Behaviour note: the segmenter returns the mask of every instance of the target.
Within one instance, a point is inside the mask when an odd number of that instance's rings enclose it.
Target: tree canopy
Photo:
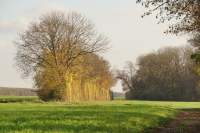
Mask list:
[[[73,99],[74,95],[82,93],[84,86],[89,89],[86,93],[90,93],[91,90],[98,88],[97,90],[92,92],[93,93],[89,95],[94,95],[98,93],[98,98],[93,96],[93,99],[98,99],[101,95],[101,97],[105,96],[104,99],[109,99],[109,90],[112,83],[112,75],[107,61],[99,57],[99,53],[105,51],[108,47],[108,39],[101,34],[98,33],[91,22],[86,18],[80,14],[74,12],[66,14],[59,12],[51,12],[53,13],[46,14],[40,17],[38,22],[32,22],[26,31],[20,34],[20,39],[16,42],[17,48],[17,54],[16,58],[18,66],[25,76],[34,75],[35,83],[36,87],[39,89],[38,92],[39,96],[44,100],[67,100],[69,101]],[[101,71],[106,71],[104,76],[108,76],[109,80],[104,81],[102,76],[103,75],[96,74]],[[89,81],[87,85],[83,84],[82,79],[77,79],[78,77],[81,78],[81,76],[86,76],[82,78]],[[84,99],[90,99],[85,95],[77,98],[77,100]],[[95,86],[97,81],[100,82],[101,79],[103,81],[97,86]],[[95,75],[91,68],[96,70]],[[94,76],[95,81],[90,77]]]
[[[126,78],[124,78],[129,80],[122,80],[124,84],[124,89],[128,91],[126,97],[129,99],[164,100],[183,100],[181,101],[189,100],[187,101],[194,100],[198,100],[200,97],[199,88],[198,84],[199,78],[195,70],[196,65],[194,63],[190,58],[192,51],[191,47],[169,47],[160,49],[156,52],[152,52],[148,54],[139,57],[136,66],[132,65],[128,65],[129,67],[123,71]],[[130,71],[133,71],[133,74],[130,74]],[[124,77],[123,74],[119,76]],[[129,82],[127,86],[127,81]]]

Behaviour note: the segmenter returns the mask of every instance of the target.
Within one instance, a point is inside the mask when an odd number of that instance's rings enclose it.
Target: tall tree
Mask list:
[[[55,99],[64,100],[66,99],[66,75],[68,75],[72,72],[74,67],[78,66],[80,64],[80,60],[85,56],[89,54],[96,54],[103,51],[107,49],[108,43],[107,38],[100,34],[98,34],[93,25],[88,19],[84,17],[80,14],[73,12],[65,15],[64,13],[60,12],[54,12],[41,16],[38,22],[32,22],[26,31],[20,34],[20,38],[17,42],[17,54],[16,58],[18,67],[20,68],[25,76],[29,76],[31,74],[35,75],[36,86],[40,89],[47,87],[51,90],[49,94],[50,97],[54,97]],[[47,82],[40,82],[45,80]]]

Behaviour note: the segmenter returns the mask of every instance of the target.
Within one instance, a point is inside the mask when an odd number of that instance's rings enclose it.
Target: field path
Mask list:
[[[163,127],[159,127],[155,129],[152,133],[200,133],[200,109],[186,109],[188,110],[183,110],[178,114],[174,120],[170,121],[167,125]]]

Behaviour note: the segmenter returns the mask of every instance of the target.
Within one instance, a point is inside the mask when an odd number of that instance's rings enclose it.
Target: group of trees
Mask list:
[[[79,101],[82,100],[108,100],[111,98],[110,93],[110,89],[114,82],[113,76],[111,72],[110,73],[109,63],[101,57],[98,57],[100,56],[93,54],[89,54],[91,55],[86,55],[81,58],[78,65],[74,66],[71,70],[70,72],[66,73],[64,81],[63,89],[58,86],[61,84],[56,84],[56,83],[53,78],[55,75],[55,73],[52,73],[52,70],[45,70],[45,72],[42,72],[35,75],[35,82],[37,86],[42,87],[38,90],[38,94],[41,99],[46,100],[54,99],[55,100]]]
[[[24,33],[20,34],[20,39],[16,42],[17,46],[17,54],[16,58],[18,66],[25,76],[32,76],[38,89],[37,93],[42,100],[60,100],[64,101],[87,100],[107,100],[111,98],[110,91],[111,86],[114,85],[115,81],[108,62],[98,55],[99,53],[106,50],[108,45],[107,39],[102,35],[97,33],[93,25],[90,21],[81,15],[76,13],[65,14],[60,12],[52,12],[41,17],[38,22],[33,22]],[[200,61],[200,0],[137,0],[136,2],[141,4],[148,9],[143,16],[155,13],[157,18],[160,23],[167,21],[174,21],[165,32],[174,34],[183,33],[193,33],[193,37],[189,42],[195,47],[194,52],[192,48],[165,48],[155,52],[142,56],[138,59],[138,63],[135,69],[133,64],[129,63],[126,70],[118,72],[117,77],[123,81],[124,89],[129,92],[128,98],[158,99],[179,100],[193,100],[199,98],[198,87],[198,78],[197,74],[200,75],[200,69],[199,65]],[[190,57],[196,61],[196,65],[190,58]]]
[[[136,66],[128,64],[126,70],[120,72],[118,77],[122,79],[123,83],[124,89],[129,91],[125,94],[127,99],[137,99],[158,100],[177,100],[181,101],[188,100],[186,101],[196,100],[200,100],[200,92],[198,84],[199,80],[199,76],[197,74],[195,70],[196,64],[192,61],[190,57],[193,51],[192,47],[168,47],[157,50],[158,51],[147,54],[139,57]]]
[[[171,22],[171,24],[167,30],[166,29],[166,33],[178,34],[181,33],[191,33],[193,36],[192,40],[195,40],[197,44],[200,38],[198,37],[200,32],[200,0],[137,0],[136,2],[144,6],[148,10],[144,13],[143,17],[144,16],[152,14],[156,14],[156,18],[158,19],[158,22],[163,23],[167,21]],[[192,58],[193,59],[197,62],[199,62],[200,60],[200,51],[199,47],[200,45],[198,45],[200,44],[194,46],[197,47],[196,51],[191,55],[193,55]]]
[[[78,13],[74,13],[64,14],[60,12],[52,12],[41,17],[38,22],[33,22],[29,27],[24,33],[20,34],[20,38],[17,42],[17,57],[16,55],[17,64],[22,71],[25,76],[33,75],[36,87],[38,88],[38,94],[40,98],[46,101],[49,100],[73,101],[78,100],[106,100],[110,99],[110,88],[114,83],[114,79],[108,62],[98,55],[99,53],[104,51],[107,49],[108,43],[107,39],[102,35],[97,33],[92,23],[87,19]]]
[[[177,35],[181,33],[186,34],[191,34],[192,38],[188,41],[193,45],[193,49],[189,48],[185,49],[181,48],[167,48],[143,56],[138,59],[138,64],[135,69],[131,63],[128,64],[128,69],[125,70],[118,73],[118,78],[122,79],[125,90],[129,90],[127,97],[131,98],[136,97],[136,98],[153,99],[183,100],[188,100],[199,99],[198,86],[200,71],[200,6],[200,0],[137,0],[136,3],[140,4],[146,8],[146,12],[141,17],[148,15],[154,14],[159,23],[163,23],[169,21],[171,24],[165,32],[166,33],[171,33]]]
[[[0,96],[36,96],[36,93],[34,89],[24,88],[14,88],[4,87],[0,87]]]

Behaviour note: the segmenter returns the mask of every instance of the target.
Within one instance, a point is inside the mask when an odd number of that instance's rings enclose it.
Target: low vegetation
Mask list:
[[[0,133],[14,133],[12,132],[20,133],[73,133],[109,133],[135,133],[148,132],[151,128],[156,127],[162,125],[175,116],[179,108],[199,108],[200,104],[193,102],[161,102],[139,101],[121,101],[99,102],[86,102],[69,104],[67,103],[54,102],[42,103],[44,102],[38,103],[28,101],[30,102],[16,103],[0,103]]]
[[[0,96],[0,103],[14,103],[19,102],[17,103],[22,102],[39,102],[39,100],[37,96]]]

